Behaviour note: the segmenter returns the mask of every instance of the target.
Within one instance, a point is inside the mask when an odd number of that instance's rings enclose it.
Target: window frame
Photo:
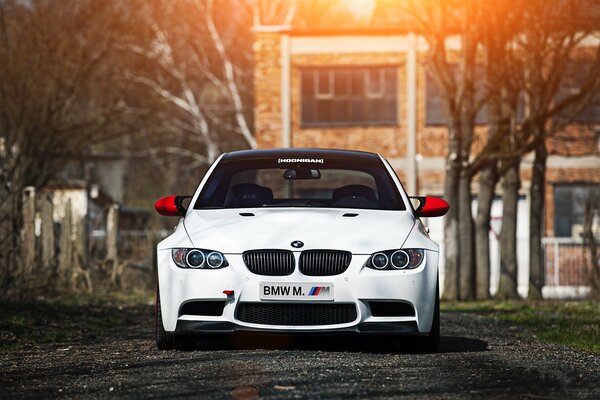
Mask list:
[[[300,85],[299,96],[299,124],[301,129],[347,127],[396,127],[400,126],[399,109],[399,92],[398,87],[399,79],[398,64],[387,64],[385,65],[335,66],[307,66],[299,69],[299,81]],[[367,112],[363,118],[340,120],[335,120],[335,106],[342,102],[346,102],[342,112],[347,116],[353,115],[353,109],[357,107],[367,110],[371,107],[376,107],[376,102],[383,102],[385,106],[383,112],[383,118],[376,120],[371,118]],[[318,101],[330,101],[329,121],[314,115],[308,118],[306,109],[310,107],[315,114],[319,108]],[[318,81],[319,75],[324,72],[329,74],[329,84],[330,92],[326,95],[319,92]],[[340,78],[344,73],[347,87],[344,96],[336,95],[336,73]],[[358,95],[353,92],[352,80],[358,73],[362,73],[362,94]],[[377,71],[379,79],[379,92],[370,91],[372,84],[370,75],[373,70]],[[312,95],[306,99],[305,87],[312,87]],[[313,82],[305,85],[304,81],[311,72]]]
[[[314,73],[313,81],[314,91],[314,95],[316,100],[330,99],[334,99],[334,86],[333,71],[316,71]],[[320,76],[322,72],[327,72],[328,88],[328,93],[320,93],[320,80],[321,76]]]
[[[589,68],[593,68],[593,60],[583,59],[575,59],[568,62],[553,99],[554,106],[565,98],[578,93],[585,83],[585,79],[589,73]],[[582,125],[595,125],[600,124],[600,94],[596,92],[586,105],[572,119],[571,124]],[[569,108],[562,112],[568,114]]]
[[[580,181],[576,182],[557,182],[552,185],[552,189],[553,213],[552,217],[553,221],[553,235],[557,238],[573,238],[573,226],[580,224],[577,219],[581,214],[575,207],[575,203],[574,198],[576,189],[577,190],[585,191],[584,198],[600,191],[600,182],[587,182]],[[565,216],[565,208],[557,206],[558,197],[556,192],[567,189],[570,197],[571,208],[566,208],[568,212],[570,234],[564,236],[563,232],[558,232],[563,228],[562,220]]]
[[[437,85],[429,70],[425,70],[425,89],[424,93],[425,99],[425,103],[424,122],[426,127],[444,127],[448,125],[448,117],[446,114],[443,92]],[[479,109],[474,121],[476,126],[488,126],[490,121],[489,118],[488,105],[483,103],[483,106]],[[525,92],[521,92],[518,99],[516,121],[517,123],[521,123],[525,120],[526,110],[526,101]],[[475,96],[481,98],[485,93],[483,64],[477,64],[478,72],[482,79],[475,82]],[[450,63],[451,68],[456,75],[458,72],[458,63]],[[434,106],[438,105],[440,109],[433,114],[430,110],[430,105]]]

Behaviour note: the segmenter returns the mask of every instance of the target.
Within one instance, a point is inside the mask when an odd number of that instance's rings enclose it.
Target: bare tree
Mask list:
[[[4,0],[0,2],[0,246],[0,288],[18,288],[18,282],[13,282],[18,264],[19,235],[21,223],[21,192],[25,186],[39,187],[48,182],[67,160],[75,154],[89,152],[90,148],[114,135],[115,131],[107,128],[113,124],[120,107],[120,91],[114,87],[104,87],[104,82],[112,77],[115,71],[109,62],[114,35],[125,23],[111,13],[110,3],[102,2],[75,2],[66,7],[58,7],[53,0],[34,0],[27,2]]]
[[[485,96],[487,100],[488,127],[485,146],[470,166],[472,176],[479,172],[479,190],[476,223],[476,273],[477,281],[476,298],[485,299],[490,298],[490,263],[489,230],[492,203],[495,195],[496,186],[501,176],[500,167],[500,155],[507,139],[516,137],[514,118],[517,114],[518,98],[522,81],[518,76],[522,68],[519,59],[515,57],[513,48],[510,44],[519,24],[519,19],[508,2],[499,1],[494,4],[487,16],[487,22],[483,29],[484,36],[483,45],[483,59],[485,74],[482,78],[485,83]]]
[[[573,121],[583,108],[589,105],[600,86],[600,46],[596,45],[596,49],[578,50],[585,38],[594,37],[598,32],[598,16],[588,16],[588,10],[600,7],[600,2],[596,0],[587,2],[574,0],[557,3],[536,0],[524,3],[524,35],[519,42],[526,60],[526,73],[525,88],[529,101],[528,127],[531,131],[534,156],[530,193],[530,217],[529,232],[530,258],[529,265],[530,273],[528,297],[534,299],[542,299],[542,294],[544,263],[542,243],[545,202],[546,163],[548,154],[547,140]],[[582,53],[589,66],[587,73],[579,77],[580,84],[578,90],[559,99],[557,95],[562,81],[569,79],[569,64],[581,57]]]
[[[144,5],[142,15],[151,39],[138,44],[124,43],[124,47],[155,67],[141,71],[132,69],[127,74],[128,79],[150,90],[151,95],[161,100],[151,105],[161,111],[158,116],[163,132],[169,135],[161,141],[150,141],[135,151],[133,155],[189,160],[182,164],[188,172],[212,163],[224,149],[235,147],[256,148],[256,142],[252,132],[251,55],[250,30],[252,18],[252,8],[249,2],[226,1],[215,3],[211,0],[187,0],[179,2],[161,1]]]
[[[444,189],[445,197],[452,206],[445,218],[444,234],[445,248],[445,270],[444,297],[448,299],[474,299],[475,276],[473,222],[471,211],[471,186],[472,176],[470,164],[476,117],[484,102],[477,95],[476,91],[478,54],[482,40],[481,29],[485,11],[481,2],[475,1],[417,1],[411,2],[407,10],[429,45],[429,63],[432,75],[443,94],[448,127],[448,148]],[[460,46],[454,50],[450,48],[453,39],[458,39]]]
[[[503,177],[503,216],[501,238],[501,276],[498,296],[506,298],[517,298],[516,208],[520,184],[519,167],[522,157],[533,150],[535,155],[531,186],[530,223],[530,281],[535,283],[534,288],[530,283],[530,297],[541,298],[541,280],[543,268],[541,247],[545,166],[547,154],[546,146],[547,140],[573,121],[575,116],[589,103],[599,82],[597,49],[586,53],[590,66],[580,86],[575,92],[557,99],[560,82],[568,78],[569,72],[567,67],[577,55],[578,47],[582,41],[593,33],[595,25],[582,15],[588,3],[577,0],[558,3],[539,1],[497,2],[493,8],[493,21],[500,22],[490,24],[492,40],[486,45],[489,50],[497,51],[500,42],[502,50],[493,57],[493,64],[488,64],[488,88],[491,114],[487,145],[473,164],[475,172],[478,164],[485,165],[479,179],[487,181],[481,185],[490,188],[494,178]],[[479,203],[481,213],[478,217],[478,275],[483,283],[489,267],[483,230],[485,215],[489,215],[489,205]],[[527,112],[518,119],[522,93],[527,101]],[[485,289],[479,288],[481,297],[485,297]]]
[[[504,6],[509,3],[511,11],[502,21],[513,21],[512,33],[504,38],[509,50],[504,52],[504,56],[495,58],[495,63],[509,73],[490,81],[499,88],[506,87],[509,95],[504,103],[510,113],[508,134],[488,141],[493,146],[494,142],[500,145],[497,153],[490,147],[482,153],[483,158],[498,159],[498,172],[503,178],[503,215],[501,237],[501,275],[498,296],[504,298],[518,298],[517,287],[517,257],[516,234],[518,193],[520,185],[519,166],[524,155],[534,151],[534,161],[530,191],[530,275],[529,298],[540,299],[543,273],[542,234],[542,224],[544,212],[545,175],[547,152],[547,140],[573,122],[583,108],[590,104],[600,82],[600,47],[591,50],[579,48],[582,41],[594,33],[596,25],[584,16],[590,2],[572,0],[558,3],[538,1],[504,2]],[[561,82],[572,78],[568,67],[579,57],[582,52],[589,65],[575,91],[561,97],[558,96]],[[520,93],[524,93],[527,104],[525,116],[517,120]]]
[[[479,173],[479,197],[476,224],[477,298],[489,298],[489,218],[496,185],[502,177],[503,217],[501,237],[501,272],[500,297],[517,297],[517,257],[516,242],[517,202],[520,185],[519,166],[524,155],[535,150],[536,157],[531,190],[537,190],[537,195],[532,194],[532,262],[539,264],[541,251],[541,219],[544,204],[538,201],[544,190],[540,172],[545,169],[544,151],[547,139],[573,121],[573,117],[588,103],[597,87],[598,72],[596,61],[592,62],[581,90],[557,101],[558,84],[565,75],[565,69],[580,42],[596,29],[597,23],[583,14],[593,1],[571,0],[559,3],[539,1],[500,1],[481,9],[481,2],[446,2],[426,1],[409,3],[408,11],[428,43],[432,74],[444,94],[449,134],[445,196],[454,206],[445,220],[446,276],[444,296],[448,298],[472,299],[473,265],[473,233],[470,210],[470,181]],[[487,108],[489,124],[483,149],[474,155],[471,148],[475,117],[484,104]],[[452,38],[460,41],[460,47],[450,52],[447,47]],[[540,264],[537,268],[532,267],[532,281],[539,281]],[[484,93],[478,97],[477,86],[480,81],[487,82]],[[529,104],[526,116],[522,111],[525,102]],[[485,73],[477,75],[478,64]],[[452,71],[450,59],[458,66]]]

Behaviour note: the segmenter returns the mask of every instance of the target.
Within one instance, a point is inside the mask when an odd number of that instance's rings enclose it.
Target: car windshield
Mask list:
[[[340,160],[328,159],[324,164],[296,163],[281,163],[276,159],[235,160],[235,161],[222,160],[212,173],[195,204],[193,209],[279,207],[311,207],[395,210],[406,210],[405,206],[395,184],[381,161],[365,161],[345,158]]]

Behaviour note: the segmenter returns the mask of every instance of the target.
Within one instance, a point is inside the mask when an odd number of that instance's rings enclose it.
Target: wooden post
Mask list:
[[[59,279],[67,288],[71,282],[72,269],[73,250],[72,243],[72,221],[71,200],[69,199],[65,207],[64,216],[61,223],[60,246],[60,250],[58,274]]]
[[[84,217],[78,218],[72,221],[73,231],[74,229],[75,234],[73,238],[74,260],[78,267],[82,268],[86,266],[87,262],[85,258],[86,228],[85,230],[86,220],[85,215]]]
[[[55,267],[55,239],[53,215],[53,207],[52,196],[50,193],[46,193],[41,199],[41,229],[42,265],[44,269],[44,276],[48,278],[53,275],[52,273]]]
[[[119,204],[114,204],[109,207],[107,217],[106,232],[107,230],[106,239],[106,245],[107,255],[106,260],[108,265],[112,268],[111,277],[111,284],[114,286],[120,286],[120,276],[122,271],[122,267],[119,263],[118,256],[118,248],[117,244],[118,238],[118,224]]]
[[[119,208],[118,204],[112,204],[109,208],[107,215],[106,232],[106,256],[107,260],[111,260],[116,263],[118,259],[117,245],[118,235],[118,218]]]
[[[31,289],[30,285],[33,277],[33,268],[35,261],[35,187],[26,187],[23,191],[22,197],[23,207],[23,223],[21,241],[21,253],[20,284],[25,286],[23,288]]]
[[[73,264],[74,262],[71,286],[77,288],[79,288],[82,283],[90,294],[93,290],[91,277],[87,268],[86,247],[87,240],[86,239],[86,216],[73,221],[73,228],[76,234],[74,236],[72,246],[73,244]]]

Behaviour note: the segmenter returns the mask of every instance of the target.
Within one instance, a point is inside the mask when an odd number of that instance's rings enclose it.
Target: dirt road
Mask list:
[[[398,353],[389,353],[389,342],[377,338],[337,337],[311,337],[307,338],[238,336],[222,341],[201,342],[202,350],[189,352],[156,350],[152,338],[153,309],[149,306],[120,308],[106,308],[107,313],[124,313],[118,326],[83,333],[78,339],[0,353],[0,399],[27,398],[213,398],[346,398],[490,398],[513,399],[517,398],[600,399],[600,357],[562,347],[538,343],[525,332],[507,324],[469,314],[442,313],[442,354],[412,354],[409,347]]]

